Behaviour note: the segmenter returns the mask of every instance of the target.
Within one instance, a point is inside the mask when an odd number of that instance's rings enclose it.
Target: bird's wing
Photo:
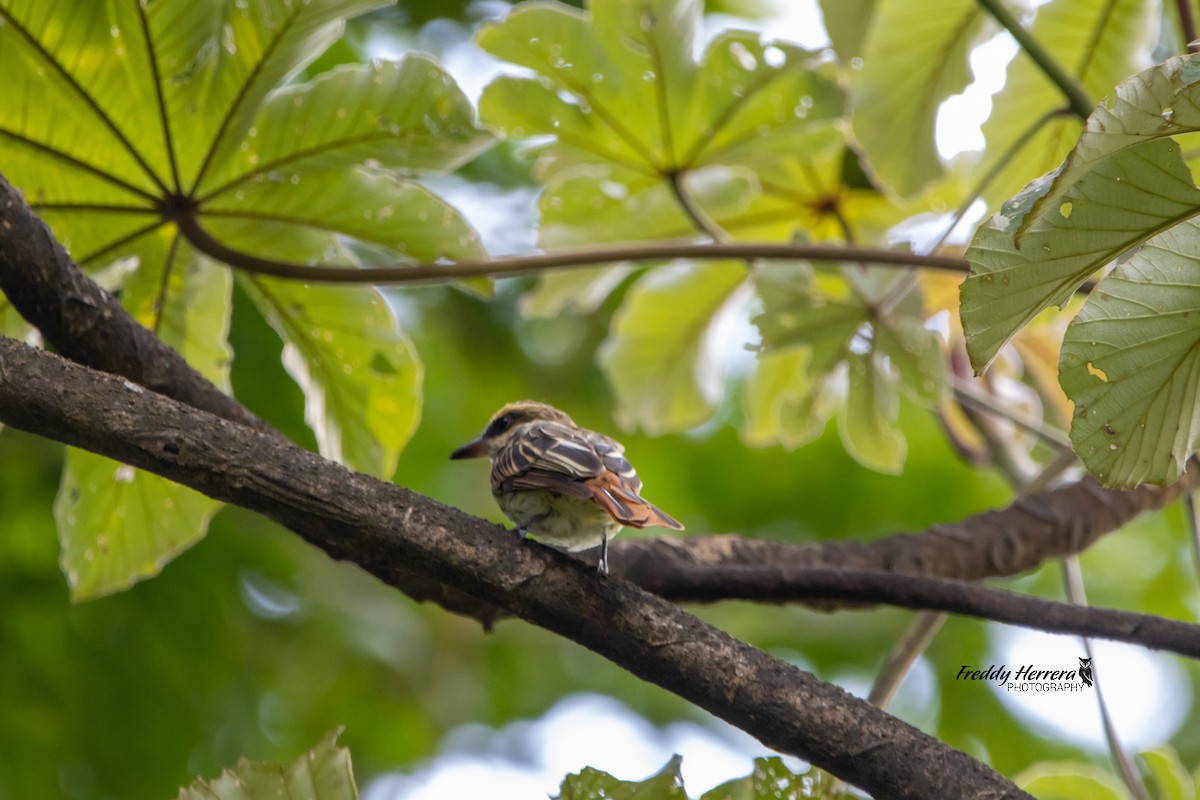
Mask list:
[[[539,421],[524,425],[494,457],[491,475],[493,491],[543,488],[580,497],[591,497],[591,492],[583,483],[600,475],[605,469],[603,461],[581,430],[555,422]]]
[[[611,437],[554,422],[541,421],[527,424],[525,429],[516,433],[494,458],[491,476],[493,492],[543,489],[592,500],[604,508],[617,521],[626,526],[641,528],[651,524],[682,530],[681,524],[639,496],[642,483],[631,464],[623,455],[623,447]]]

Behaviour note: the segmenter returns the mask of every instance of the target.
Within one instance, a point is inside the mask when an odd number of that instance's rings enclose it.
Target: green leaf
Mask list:
[[[1104,161],[1066,191],[1053,213],[1044,213],[1017,238],[1027,214],[1052,185],[1051,175],[1034,182],[978,230],[966,254],[972,272],[961,286],[961,316],[971,362],[977,373],[985,369],[1012,335],[1050,305],[1062,306],[1092,273],[1155,234],[1193,216],[1200,208],[1200,194],[1175,142],[1150,141],[1122,150]]]
[[[885,185],[901,196],[911,195],[942,175],[943,169],[934,144],[934,128],[939,103],[966,87],[969,79],[967,57],[986,16],[975,0],[935,0],[916,4],[905,0],[879,0],[875,7],[864,47],[863,69],[851,73],[852,118],[854,133],[866,154],[871,171]]]
[[[1128,795],[1118,780],[1106,771],[1093,765],[1071,762],[1043,762],[1026,769],[1014,779],[1018,786],[1041,800],[1127,800]]]
[[[1098,106],[1089,118],[1078,142],[1054,177],[1051,187],[1035,204],[1022,227],[1026,228],[1044,213],[1053,213],[1055,204],[1067,191],[1105,159],[1125,149],[1147,141],[1200,131],[1200,56],[1182,56],[1173,58],[1126,80],[1117,86],[1115,96]]]
[[[1114,86],[1132,74],[1149,66],[1159,26],[1159,5],[1151,0],[1054,0],[1039,7],[1029,33],[1096,101],[1112,93]],[[1004,88],[994,97],[992,114],[982,128],[987,147],[975,173],[980,178],[992,170],[1021,139],[1028,136],[1010,162],[986,188],[984,195],[992,207],[1017,193],[1029,180],[1057,166],[1075,143],[1082,124],[1072,115],[1047,116],[1065,105],[1062,93],[1028,55],[1020,51],[1008,67]],[[1037,133],[1029,137],[1030,129],[1036,125]]]
[[[203,537],[212,516],[222,504],[156,475],[80,450],[69,448],[54,513],[62,549],[60,562],[74,601],[90,599],[126,589],[138,581],[158,574],[168,561]]]
[[[862,54],[864,43],[879,0],[819,0],[823,23],[839,60],[845,65]]]
[[[1067,329],[1060,359],[1060,383],[1075,407],[1070,438],[1088,469],[1105,485],[1128,488],[1145,482],[1165,484],[1181,475],[1187,458],[1200,447],[1200,407],[1196,391],[1200,386],[1200,327],[1195,323],[1200,309],[1200,259],[1186,254],[1200,252],[1200,224],[1193,219],[1157,236],[1103,281]]]
[[[149,53],[138,18],[149,12],[142,4],[75,2],[68,0],[6,0],[0,7],[0,74],[6,76],[0,88],[0,161],[9,180],[26,189],[32,202],[102,202],[115,200],[145,207],[170,170],[161,126],[144,124],[155,107]]]
[[[764,446],[779,443],[788,449],[795,449],[815,440],[823,431],[836,406],[828,381],[821,377],[815,379],[809,376],[810,349],[802,347],[760,352],[757,368],[746,384],[745,399],[747,418],[743,433],[743,440],[751,446]]]
[[[591,268],[581,268],[549,272],[540,277],[537,286],[522,298],[521,309],[523,314],[536,318],[554,318],[565,312],[591,313],[628,277],[634,267],[628,264],[615,264]]]
[[[852,354],[847,358],[848,376],[845,411],[839,417],[838,430],[847,453],[864,466],[879,472],[898,475],[902,470],[907,451],[906,441],[896,426],[899,414],[899,397],[895,386],[878,361],[867,355]]]
[[[491,144],[491,137],[474,125],[474,110],[458,86],[435,62],[423,55],[411,55],[398,62],[375,61],[368,65],[342,65],[308,83],[289,85],[273,93],[258,110],[245,139],[228,145],[215,159],[220,168],[211,170],[200,190],[202,202],[261,176],[280,175],[284,180],[373,161],[386,168],[409,170],[452,170]]]
[[[289,765],[243,759],[232,769],[225,770],[221,776],[211,782],[198,778],[189,786],[180,790],[176,800],[274,800],[285,797],[289,800],[357,800],[358,793],[353,774],[349,750],[335,744],[341,732],[339,728],[328,735],[310,751]]]
[[[745,204],[745,197],[780,160],[795,154],[812,123],[840,116],[843,97],[833,80],[808,65],[812,55],[790,44],[761,41],[757,34],[727,30],[712,41],[697,64],[690,50],[700,18],[698,2],[595,0],[588,15],[553,2],[519,5],[503,22],[485,27],[477,38],[484,51],[538,73],[536,78],[502,76],[487,87],[480,101],[481,117],[512,139],[547,134],[554,136],[539,165],[546,187],[547,205],[554,213],[547,226],[546,242],[594,242],[597,230],[610,240],[696,234],[698,225],[686,215],[671,186],[671,179],[681,175],[693,203],[718,222],[724,208]]]
[[[727,782],[703,794],[699,800],[795,800],[808,797],[819,797],[828,800],[852,796],[848,793],[831,794],[828,784],[824,783],[825,776],[817,770],[809,770],[799,774],[792,771],[777,757],[754,759],[754,770],[750,775]]]
[[[578,774],[567,775],[555,800],[687,800],[687,795],[683,788],[680,770],[682,758],[676,754],[658,773],[644,781],[625,781],[617,779],[605,772],[587,766]]]
[[[806,265],[772,264],[756,273],[756,282],[765,310],[753,320],[763,337],[760,371],[748,389],[751,431],[765,442],[772,434],[785,445],[798,446],[816,437],[838,403],[836,392],[846,371],[839,430],[846,451],[863,465],[880,472],[895,473],[902,469],[907,447],[896,425],[902,389],[923,405],[937,406],[945,390],[945,356],[938,336],[923,327],[919,304],[910,293],[883,318],[876,310],[895,292],[905,291],[906,275],[878,268],[864,273],[858,267],[816,272]]]
[[[284,341],[283,361],[287,370],[305,392],[307,422],[314,432],[322,455],[377,477],[388,478],[395,470],[399,453],[415,429],[421,408],[422,367],[410,340],[399,328],[393,314],[377,289],[365,287],[312,286],[263,278],[246,278],[242,284],[265,317]]]
[[[254,254],[301,263],[313,262],[357,264],[368,259],[350,254],[335,237],[336,233],[372,247],[372,260],[412,259],[429,262],[445,258],[453,260],[484,257],[479,236],[456,209],[421,185],[377,170],[354,167],[318,175],[257,176],[242,187],[213,200],[200,215],[204,227],[228,246]]]
[[[183,187],[191,189],[206,185],[207,174],[221,156],[227,156],[246,137],[267,94],[312,61],[341,36],[343,19],[387,4],[387,0],[326,0],[315,4],[298,0],[264,0],[252,3],[228,3],[223,0],[173,0],[148,6],[149,27],[158,53],[163,92]]]
[[[695,234],[696,224],[682,209],[669,182],[644,175],[625,175],[619,170],[594,167],[578,167],[561,173],[539,197],[540,223],[538,237],[539,245],[548,249],[630,241],[638,239],[684,238]],[[689,199],[720,225],[746,209],[752,193],[758,190],[757,175],[747,168],[717,166],[701,168],[680,178]]]
[[[1153,796],[1162,800],[1196,800],[1197,792],[1196,783],[1183,765],[1176,750],[1169,746],[1163,746],[1158,748],[1140,753],[1139,758],[1145,765],[1157,790]]]
[[[639,426],[651,433],[687,430],[706,421],[714,412],[723,391],[723,369],[712,356],[714,323],[745,279],[745,267],[738,262],[717,261],[695,265],[679,264],[651,271],[632,288],[613,320],[610,336],[600,348],[598,359],[617,397],[617,418],[626,429]]]

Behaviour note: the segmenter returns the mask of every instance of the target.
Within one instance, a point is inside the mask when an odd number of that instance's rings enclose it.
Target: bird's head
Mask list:
[[[528,400],[508,404],[500,409],[492,418],[479,438],[457,449],[450,455],[450,459],[462,459],[482,457],[492,458],[502,448],[506,445],[520,426],[535,421],[550,421],[568,425],[575,425],[570,417],[562,411],[544,403]]]

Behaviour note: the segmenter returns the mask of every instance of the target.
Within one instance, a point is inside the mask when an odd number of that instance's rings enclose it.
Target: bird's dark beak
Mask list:
[[[450,460],[456,460],[473,458],[477,458],[486,455],[486,447],[481,437],[453,451],[450,456]]]

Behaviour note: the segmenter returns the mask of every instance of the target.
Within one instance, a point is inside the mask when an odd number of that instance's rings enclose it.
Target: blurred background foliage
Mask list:
[[[410,770],[439,753],[448,736],[463,726],[537,719],[564,697],[583,691],[611,695],[657,725],[685,719],[714,724],[683,701],[641,682],[594,654],[521,622],[507,621],[487,635],[474,623],[407,601],[350,566],[331,562],[284,531],[236,507],[220,510],[203,540],[165,567],[162,576],[111,596],[72,606],[61,571],[52,510],[62,467],[62,447],[6,429],[0,444],[0,799],[61,796],[74,800],[170,796],[197,775],[212,775],[242,757],[287,761],[342,724],[361,787],[380,774]],[[902,476],[873,472],[848,455],[833,423],[805,448],[748,447],[734,421],[743,419],[745,371],[733,370],[713,419],[687,432],[651,437],[637,430],[620,433],[653,501],[687,522],[687,535],[731,532],[797,542],[857,538],[917,530],[1007,503],[1012,494],[999,474],[967,465],[949,443],[938,417],[904,397],[897,425],[909,447]],[[499,522],[482,463],[450,464],[447,453],[475,435],[503,402],[530,396],[566,408],[582,426],[618,433],[617,398],[595,358],[634,279],[628,276],[592,313],[524,314],[534,279],[504,281],[489,300],[450,286],[387,291],[425,366],[423,413],[393,478],[401,485]],[[993,625],[951,619],[924,657],[925,685],[901,688],[898,713],[1010,775],[1043,761],[1077,760],[1107,767],[1105,754],[1022,719],[990,689],[953,680],[961,664],[987,665],[1000,657]],[[731,633],[862,693],[913,615],[895,609],[825,614],[733,603],[695,610]],[[1092,602],[1190,619],[1200,610],[1182,515],[1172,508],[1105,539],[1082,557]],[[533,157],[519,146],[501,143],[436,186],[494,241],[511,251],[532,245]],[[308,70],[312,74],[378,54],[381,40],[398,53],[414,47],[451,53],[481,20],[503,15],[504,3],[454,2],[405,2],[351,22],[346,36]],[[239,286],[234,290],[231,379],[239,400],[305,447],[317,448],[304,419],[304,397],[280,364],[278,339]],[[1200,694],[1200,668],[1172,660],[1168,666],[1186,677],[1183,720],[1163,735],[1189,766],[1200,761],[1200,716],[1189,699]],[[1045,596],[1060,596],[1057,566],[1004,583]],[[707,12],[753,18],[768,11],[766,0],[710,3]],[[494,232],[472,215],[471,198],[514,211]],[[1115,695],[1161,677],[1152,669],[1109,687]],[[1013,656],[1036,661],[1036,651]]]

